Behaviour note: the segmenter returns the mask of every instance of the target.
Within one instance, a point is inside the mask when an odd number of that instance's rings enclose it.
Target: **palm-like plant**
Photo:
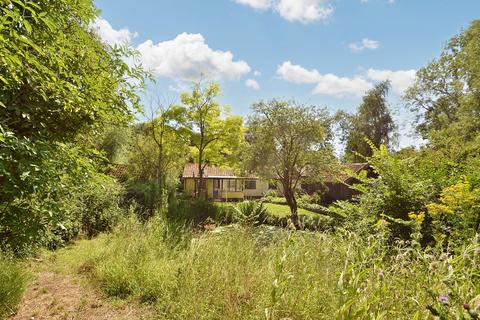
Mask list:
[[[249,201],[245,201],[238,204],[235,208],[236,218],[239,222],[243,224],[254,225],[259,223],[265,218],[267,211],[266,207],[261,202]]]

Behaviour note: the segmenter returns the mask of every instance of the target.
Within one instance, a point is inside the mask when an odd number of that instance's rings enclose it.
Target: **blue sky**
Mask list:
[[[142,53],[142,62],[156,74],[157,82],[154,91],[163,96],[175,97],[182,88],[188,88],[189,81],[194,80],[201,74],[219,82],[223,92],[221,102],[231,105],[233,114],[247,115],[251,104],[256,101],[276,97],[327,107],[333,112],[339,109],[353,111],[359,106],[363,92],[379,81],[387,78],[392,80],[392,92],[389,98],[393,108],[398,108],[397,119],[409,123],[411,118],[401,107],[399,96],[413,79],[415,71],[439,55],[445,42],[470,24],[480,14],[480,1],[476,0],[294,0],[114,0],[95,0],[103,18],[95,23],[99,33],[105,41],[112,43],[128,41]],[[401,146],[416,142],[407,136],[408,126],[402,131]]]

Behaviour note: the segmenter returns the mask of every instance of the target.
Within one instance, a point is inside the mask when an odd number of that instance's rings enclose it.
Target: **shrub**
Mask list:
[[[13,314],[17,306],[20,301],[26,286],[27,278],[25,273],[21,267],[13,260],[0,253],[0,318]]]
[[[440,196],[439,203],[431,203],[426,205],[428,213],[432,219],[435,241],[446,244],[450,241],[462,241],[472,237],[479,231],[480,219],[479,211],[480,207],[480,189],[473,189],[468,181],[462,180],[455,184],[443,189]]]
[[[112,228],[124,213],[124,210],[120,207],[124,194],[124,188],[111,177],[101,174],[95,174],[92,178],[87,186],[77,195],[78,206],[74,213],[80,217],[81,228],[81,232],[88,237],[92,237],[101,232],[108,231]]]
[[[254,225],[262,222],[266,219],[267,211],[263,203],[254,201],[244,201],[238,204],[237,204],[235,208],[236,218],[237,221],[243,224],[250,225]]]

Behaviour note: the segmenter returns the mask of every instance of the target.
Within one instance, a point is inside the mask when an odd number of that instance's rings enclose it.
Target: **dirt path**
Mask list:
[[[148,310],[135,305],[122,302],[116,302],[106,298],[97,290],[89,289],[84,284],[79,276],[66,273],[59,270],[50,262],[42,262],[33,263],[31,267],[33,276],[28,286],[17,314],[10,319],[15,320],[26,319],[30,320],[43,319],[82,320],[133,319],[146,319],[150,318]]]

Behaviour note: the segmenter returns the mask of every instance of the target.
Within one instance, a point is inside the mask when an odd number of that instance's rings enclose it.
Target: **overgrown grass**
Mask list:
[[[446,319],[463,317],[469,319],[463,304],[475,305],[473,299],[480,294],[479,248],[478,240],[473,240],[457,250],[456,254],[437,248],[424,252],[415,241],[409,246],[401,245],[389,246],[383,236],[372,236],[366,239],[353,233],[338,231],[334,233],[301,232],[262,226],[256,227],[227,226],[208,233],[192,232],[182,227],[169,225],[157,218],[143,225],[134,218],[127,219],[111,234],[102,235],[94,240],[80,242],[73,250],[62,250],[59,254],[59,262],[82,266],[78,269],[87,275],[109,295],[127,299],[134,299],[154,306],[159,318],[176,319],[426,319],[434,312]]]
[[[7,316],[13,314],[17,306],[20,301],[26,286],[27,278],[26,274],[18,263],[8,257],[4,256],[0,251],[0,320]]]

